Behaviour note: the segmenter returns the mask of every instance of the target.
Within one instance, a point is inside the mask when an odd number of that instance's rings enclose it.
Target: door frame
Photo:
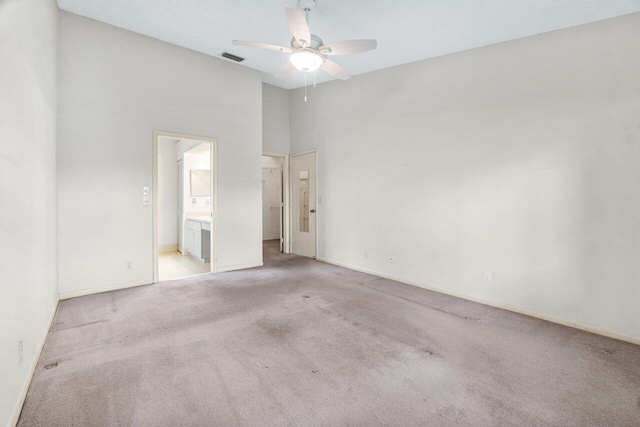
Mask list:
[[[315,148],[289,155],[288,170],[289,168],[289,195],[291,194],[293,182],[293,178],[291,175],[291,163],[295,157],[313,153],[315,154],[315,167],[316,171],[315,188],[315,211],[315,255],[314,259],[318,259],[318,237],[319,221],[318,196],[318,179],[319,175],[318,170],[318,155],[317,150]],[[292,211],[293,207],[291,204],[291,200],[289,197],[289,228],[291,231],[293,226],[292,221]],[[293,253],[292,247],[293,245],[293,233],[290,233],[289,252],[287,253]]]
[[[210,143],[211,147],[210,154],[210,163],[212,172],[210,185],[212,190],[211,201],[212,225],[211,229],[210,250],[211,257],[210,260],[211,273],[218,273],[218,254],[217,250],[218,244],[218,203],[217,199],[218,191],[218,170],[217,163],[218,139],[216,138],[184,134],[162,131],[153,131],[153,171],[152,194],[153,216],[153,283],[159,283],[159,222],[158,215],[159,211],[158,196],[158,156],[159,138],[164,137],[196,140]]]
[[[283,239],[283,253],[291,253],[290,248],[290,229],[289,225],[290,211],[287,207],[289,204],[290,191],[289,180],[289,155],[269,152],[263,152],[261,156],[266,156],[278,158],[282,159],[283,175],[282,183],[283,197],[283,205],[282,209],[283,215],[282,231]]]

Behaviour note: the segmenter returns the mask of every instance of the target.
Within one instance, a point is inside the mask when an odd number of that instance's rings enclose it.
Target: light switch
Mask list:
[[[143,187],[143,194],[144,196],[148,196],[150,193],[150,188],[148,187]]]
[[[149,197],[147,196],[143,196],[143,205],[145,206],[149,205]]]

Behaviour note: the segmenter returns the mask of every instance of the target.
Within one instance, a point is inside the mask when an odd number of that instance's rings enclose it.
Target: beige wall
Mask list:
[[[0,0],[0,145],[0,402],[0,425],[11,425],[15,423],[37,359],[39,348],[44,339],[58,296],[57,274],[56,201],[56,62],[57,6],[54,0]],[[22,342],[23,354],[19,354],[19,342]]]
[[[262,113],[263,121],[263,152],[277,154],[289,154],[289,91],[287,90],[263,83]]]
[[[71,296],[97,290],[152,282],[152,205],[142,205],[142,188],[152,186],[152,134],[155,130],[218,138],[218,268],[229,269],[260,264],[262,260],[261,182],[262,126],[262,84],[259,72],[73,14],[61,12],[59,50],[59,108],[58,155],[60,292],[62,296]],[[125,266],[131,260],[133,269],[127,271]]]
[[[586,324],[640,338],[640,238],[640,14],[636,14],[357,76],[350,81],[325,83],[310,91],[309,102],[304,105],[302,89],[290,92],[291,153],[317,147],[319,167],[319,257],[475,298]],[[483,284],[483,272],[493,273],[492,284]]]

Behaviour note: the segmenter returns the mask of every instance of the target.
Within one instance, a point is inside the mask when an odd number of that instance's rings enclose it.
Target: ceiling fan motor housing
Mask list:
[[[311,42],[309,46],[308,47],[314,50],[318,50],[319,47],[323,45],[323,42],[321,38],[314,34],[311,34]],[[291,47],[295,49],[299,49],[304,47],[293,37],[291,41]]]

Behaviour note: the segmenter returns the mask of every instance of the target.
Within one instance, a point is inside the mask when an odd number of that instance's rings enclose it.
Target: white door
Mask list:
[[[312,152],[307,154],[291,155],[291,190],[290,194],[291,198],[292,238],[292,252],[296,254],[308,257],[316,257],[316,153]]]

